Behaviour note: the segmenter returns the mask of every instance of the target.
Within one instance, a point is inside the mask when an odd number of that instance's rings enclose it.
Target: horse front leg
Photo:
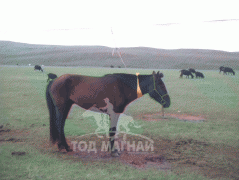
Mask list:
[[[116,130],[117,124],[120,114],[112,113],[113,114],[109,114],[111,122],[111,126],[109,130],[109,137],[110,145],[109,149],[110,147],[111,156],[116,157],[120,156],[119,155],[118,151],[116,148],[115,150],[114,143],[116,135]]]
[[[116,157],[120,156],[119,155],[118,151],[117,150],[116,148],[115,150],[114,144],[116,132],[116,129],[118,121],[120,115],[119,113],[115,113],[113,109],[114,109],[113,104],[109,102],[109,98],[105,98],[104,100],[107,105],[106,106],[106,107],[100,109],[105,110],[107,111],[105,112],[109,115],[110,119],[111,124],[110,122],[109,137],[110,145],[109,149],[111,153],[111,156]]]

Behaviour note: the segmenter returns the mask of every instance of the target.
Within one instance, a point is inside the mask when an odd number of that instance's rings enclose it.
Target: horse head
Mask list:
[[[153,72],[152,75],[152,81],[150,86],[149,93],[150,97],[157,101],[158,102],[165,108],[169,107],[170,105],[170,98],[167,92],[164,82],[163,83],[162,79],[164,76],[163,74],[158,71],[156,74],[154,70]]]

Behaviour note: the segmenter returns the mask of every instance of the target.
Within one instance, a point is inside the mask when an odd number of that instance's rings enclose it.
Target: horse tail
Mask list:
[[[53,144],[55,144],[59,139],[57,127],[56,123],[57,119],[56,111],[56,107],[54,103],[53,99],[50,92],[50,88],[53,82],[54,81],[50,81],[47,86],[46,91],[46,99],[49,112],[50,118],[50,139]]]

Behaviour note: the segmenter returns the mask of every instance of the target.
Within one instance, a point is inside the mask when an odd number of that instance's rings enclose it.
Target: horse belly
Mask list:
[[[99,87],[95,86],[93,89],[91,85],[84,84],[81,85],[77,86],[73,89],[71,93],[70,98],[76,104],[85,109],[88,109],[94,106],[102,107],[106,106],[106,104],[103,99],[105,98],[106,94],[101,87],[97,86]]]

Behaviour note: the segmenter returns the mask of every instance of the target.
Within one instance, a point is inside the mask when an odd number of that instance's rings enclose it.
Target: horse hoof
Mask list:
[[[114,157],[119,157],[120,155],[118,151],[116,150],[112,152],[111,151],[111,156]]]
[[[70,148],[67,148],[66,150],[67,152],[71,152],[74,151]]]
[[[58,150],[60,151],[64,149],[66,148],[63,146],[64,145],[58,144],[58,145]]]
[[[113,157],[119,157],[119,154],[116,152],[112,152],[111,155]]]

